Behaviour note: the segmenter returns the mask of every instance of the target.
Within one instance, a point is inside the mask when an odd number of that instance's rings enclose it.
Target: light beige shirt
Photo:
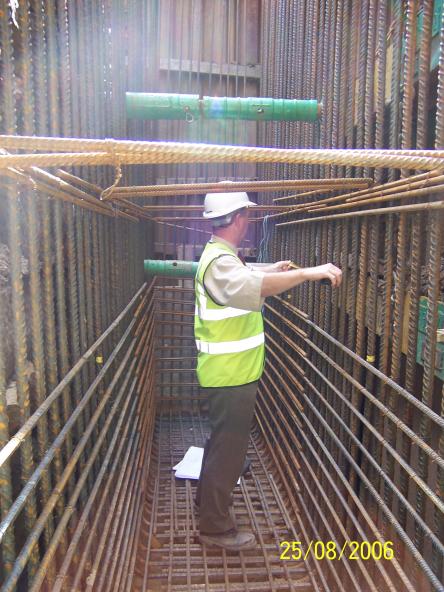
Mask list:
[[[261,311],[264,301],[261,295],[262,282],[265,274],[258,269],[253,265],[248,264],[244,265],[232,255],[228,254],[219,257],[211,262],[205,273],[204,280],[204,284],[206,289],[214,301],[221,305],[252,311]],[[209,242],[219,242],[224,244],[231,248],[236,254],[238,250],[237,247],[221,238],[213,235]]]

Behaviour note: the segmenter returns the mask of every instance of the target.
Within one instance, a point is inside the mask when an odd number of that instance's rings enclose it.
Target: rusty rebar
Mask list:
[[[42,415],[48,411],[52,403],[62,394],[64,389],[74,378],[81,369],[93,358],[96,351],[107,337],[115,330],[126,315],[138,301],[146,288],[144,283],[127,305],[108,328],[104,332],[82,355],[78,361],[71,369],[63,379],[46,398],[39,408],[10,440],[7,446],[0,450],[0,467],[22,443],[26,437],[36,425]],[[152,283],[148,290],[152,289],[153,285]]]
[[[9,231],[11,297],[11,310],[15,321],[13,327],[13,338],[14,363],[20,423],[24,423],[30,415],[30,402],[29,379],[27,371],[27,362],[28,350],[27,341],[23,276],[22,271],[22,249],[21,222],[19,212],[19,204],[20,194],[12,188],[6,190],[7,200],[7,208],[5,213],[8,221]],[[0,96],[1,102],[2,128],[9,133],[15,133],[17,129],[17,122],[14,96],[16,88],[12,31],[9,18],[9,6],[0,11],[0,43],[2,50],[0,58],[1,62],[3,81]],[[26,484],[34,469],[33,448],[32,438],[28,437],[24,440],[21,452],[19,475],[22,485]],[[29,533],[36,518],[36,501],[34,493],[29,499],[25,507],[25,531]],[[30,558],[28,570],[28,577],[33,577],[38,563],[38,555],[35,549]]]
[[[306,218],[298,220],[276,224],[276,228],[278,229],[297,224],[318,222],[326,220],[333,220],[343,218],[358,218],[366,216],[383,215],[394,213],[406,213],[430,210],[436,210],[438,211],[444,207],[444,201],[436,201],[434,202],[427,202],[407,205],[372,209],[346,213],[334,214],[310,218]]]
[[[35,472],[34,478],[30,480],[14,503],[8,515],[7,519],[2,521],[0,532],[2,533],[12,524],[25,501],[40,477],[43,469],[52,459],[55,452],[66,437],[102,379],[111,367],[119,352],[125,344],[137,321],[137,316],[132,319],[116,347],[74,411],[48,450]],[[91,419],[89,425],[64,471],[59,485],[51,496],[46,508],[41,514],[35,524],[33,531],[29,536],[16,561],[13,569],[4,587],[12,590],[25,564],[37,542],[39,534],[44,527],[47,517],[57,502],[67,482],[84,447],[88,441],[88,437],[93,430],[107,399],[106,393]],[[56,531],[57,535],[50,545],[54,552],[57,542],[63,534],[63,520],[58,525]],[[108,335],[133,307],[129,305],[116,321],[105,333]],[[113,390],[113,386],[119,378],[119,372],[115,372],[107,392],[109,397]],[[128,348],[120,367],[123,371],[125,361],[129,359],[132,348]],[[92,466],[93,453],[90,454],[85,470],[85,479],[89,471],[88,467]],[[45,569],[45,563],[43,563],[36,581],[38,585],[39,580]],[[81,490],[81,482],[76,485],[76,490],[72,495],[79,495]],[[94,450],[98,451],[100,447],[100,437],[96,441]],[[133,298],[132,305],[137,300]],[[139,292],[145,289],[144,285]],[[136,341],[133,340],[133,348]],[[117,403],[114,410],[117,410]],[[101,434],[105,435],[106,430]],[[100,339],[104,339],[104,334]]]
[[[340,188],[357,185],[368,186],[372,183],[371,179],[366,178],[358,179],[337,178],[333,179],[282,180],[268,181],[253,181],[225,183],[211,183],[167,185],[138,186],[120,187],[115,190],[113,196],[128,194],[133,198],[139,195],[144,198],[153,197],[167,197],[181,195],[193,195],[209,193],[228,193],[242,191],[250,192],[283,191],[298,188],[304,189],[325,187],[326,189],[339,187]]]

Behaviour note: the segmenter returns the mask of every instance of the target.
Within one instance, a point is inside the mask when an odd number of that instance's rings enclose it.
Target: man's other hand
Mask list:
[[[291,269],[290,264],[291,264],[291,260],[287,260],[283,261],[280,261],[273,264],[269,267],[269,271],[272,272],[283,272],[288,271]]]
[[[328,263],[326,264],[310,268],[306,268],[303,270],[307,273],[307,278],[314,281],[325,279],[330,280],[332,287],[337,287],[341,284],[342,278],[342,271],[332,263]]]

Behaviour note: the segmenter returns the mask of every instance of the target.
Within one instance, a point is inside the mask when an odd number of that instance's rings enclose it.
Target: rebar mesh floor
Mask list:
[[[150,469],[149,492],[145,504],[143,523],[138,552],[138,588],[145,592],[161,590],[183,591],[187,590],[230,591],[278,591],[291,590],[307,592],[317,589],[313,575],[302,562],[280,560],[282,549],[279,542],[295,540],[296,532],[270,469],[272,465],[260,437],[254,430],[250,438],[248,454],[252,461],[250,472],[235,489],[233,496],[233,513],[238,528],[254,530],[258,545],[255,549],[238,553],[202,546],[198,540],[198,518],[193,511],[193,502],[197,480],[176,479],[172,467],[181,460],[189,445],[203,446],[209,432],[206,419],[198,413],[174,412],[164,407],[157,414]]]

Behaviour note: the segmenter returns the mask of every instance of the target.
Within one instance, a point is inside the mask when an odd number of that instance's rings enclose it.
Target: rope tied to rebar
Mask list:
[[[122,169],[120,164],[116,164],[115,167],[115,178],[113,184],[103,190],[100,195],[100,200],[102,201],[106,198],[107,198],[112,194],[119,183],[122,177]]]
[[[101,201],[108,197],[112,194],[119,183],[122,177],[122,171],[120,159],[118,158],[116,150],[116,142],[112,139],[105,139],[105,150],[111,157],[114,163],[115,171],[115,175],[114,182],[108,187],[104,189],[101,193],[99,198]]]

